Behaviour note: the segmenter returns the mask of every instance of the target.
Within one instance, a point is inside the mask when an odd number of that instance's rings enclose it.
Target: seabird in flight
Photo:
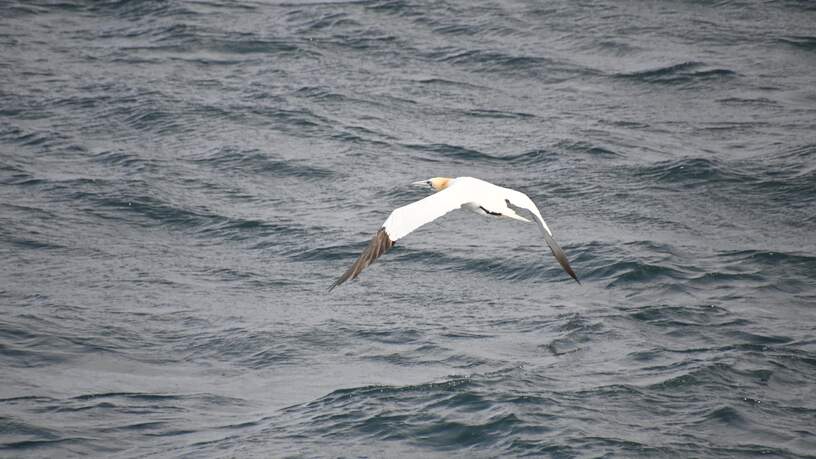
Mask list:
[[[393,246],[395,242],[420,227],[456,209],[463,208],[488,217],[499,218],[507,218],[527,222],[531,221],[516,212],[521,211],[532,217],[540,228],[544,238],[558,262],[567,273],[580,284],[563,251],[555,241],[550,230],[533,201],[524,193],[511,189],[498,186],[482,180],[470,177],[462,177],[454,178],[436,177],[430,179],[412,183],[416,186],[433,188],[435,193],[420,200],[396,209],[392,212],[353,265],[330,286],[329,291],[348,280],[356,278],[360,272]]]

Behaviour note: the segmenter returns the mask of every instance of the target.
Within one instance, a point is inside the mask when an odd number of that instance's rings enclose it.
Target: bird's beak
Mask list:
[[[422,188],[432,188],[432,187],[429,182],[430,181],[424,180],[423,181],[419,181],[415,182],[412,183],[412,186]]]

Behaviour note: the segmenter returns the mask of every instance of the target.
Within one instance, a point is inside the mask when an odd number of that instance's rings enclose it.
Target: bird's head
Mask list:
[[[431,188],[436,191],[440,191],[444,189],[449,185],[452,180],[451,178],[443,177],[435,177],[429,179],[416,182],[412,183],[413,187],[414,186],[425,188]]]

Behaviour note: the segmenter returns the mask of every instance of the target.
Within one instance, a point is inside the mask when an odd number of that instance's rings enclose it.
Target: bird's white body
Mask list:
[[[415,182],[414,185],[430,187],[438,191],[420,200],[393,210],[358,260],[330,287],[333,288],[349,279],[356,278],[361,271],[401,239],[418,228],[456,209],[463,208],[481,215],[498,218],[507,218],[530,223],[529,219],[518,215],[517,210],[528,212],[538,225],[553,254],[567,273],[577,281],[577,277],[570,266],[564,253],[552,237],[552,233],[544,221],[538,208],[528,196],[518,191],[498,186],[482,180],[470,177],[459,177],[454,179],[438,177],[424,181]]]

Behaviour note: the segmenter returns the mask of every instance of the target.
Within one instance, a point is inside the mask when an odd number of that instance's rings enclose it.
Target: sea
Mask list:
[[[0,458],[816,458],[816,2],[794,0],[444,0],[288,1],[186,0],[4,1],[0,1]],[[430,177],[475,177],[525,192],[537,205],[582,283],[575,282],[560,268],[535,225],[455,211],[407,235],[354,280],[327,290],[361,253],[392,210],[430,194],[410,184]]]

